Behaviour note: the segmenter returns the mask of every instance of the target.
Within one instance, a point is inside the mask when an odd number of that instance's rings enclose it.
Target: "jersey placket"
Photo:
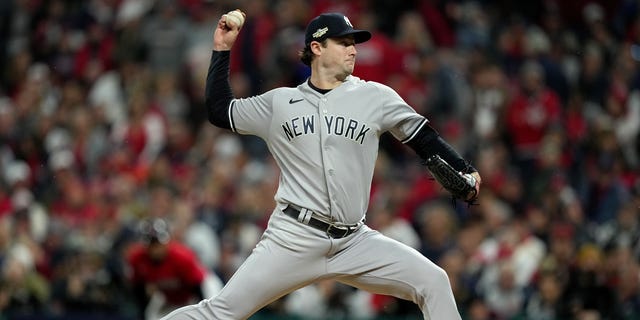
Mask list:
[[[329,100],[326,96],[322,96],[318,101],[319,122],[321,127],[320,134],[320,149],[324,172],[324,177],[327,193],[327,197],[329,208],[329,217],[332,221],[336,221],[338,217],[334,214],[335,202],[335,193],[332,187],[330,180],[336,178],[330,154],[332,152],[331,141],[331,135],[328,134],[329,130],[325,121],[325,117],[331,113]]]

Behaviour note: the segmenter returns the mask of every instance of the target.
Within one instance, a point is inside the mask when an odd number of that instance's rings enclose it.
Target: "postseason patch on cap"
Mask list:
[[[323,27],[325,28],[320,28],[315,32],[312,34],[313,38],[319,38],[321,37],[329,31],[328,27]]]

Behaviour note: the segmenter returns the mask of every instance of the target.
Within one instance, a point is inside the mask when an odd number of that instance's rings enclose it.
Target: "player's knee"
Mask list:
[[[446,289],[446,291],[450,291],[451,285],[449,277],[445,270],[441,268],[437,268],[436,275],[437,273],[436,280],[438,283],[438,287]]]
[[[433,268],[428,272],[423,274],[423,281],[419,282],[423,284],[419,288],[419,293],[423,298],[450,292],[451,290],[451,286],[449,278],[445,270],[439,267]]]
[[[425,273],[423,281],[417,289],[417,298],[414,302],[421,308],[425,319],[459,319],[459,317],[449,278],[444,269],[437,267],[428,269],[431,271]]]

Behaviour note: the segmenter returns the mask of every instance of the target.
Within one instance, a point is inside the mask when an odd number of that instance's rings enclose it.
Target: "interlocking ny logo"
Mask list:
[[[344,18],[344,19],[346,23],[349,27],[353,28],[353,26],[350,21],[345,15]]]

